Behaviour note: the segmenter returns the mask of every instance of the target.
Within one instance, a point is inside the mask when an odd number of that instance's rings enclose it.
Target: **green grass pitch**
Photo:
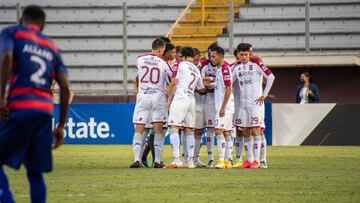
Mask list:
[[[46,176],[48,196],[48,202],[100,202],[215,202],[360,202],[360,147],[268,147],[268,153],[269,169],[229,169],[225,170],[207,169],[128,169],[132,159],[132,147],[123,145],[115,146],[90,146],[68,145],[54,151],[54,171]],[[29,202],[29,194],[24,169],[17,172],[5,167],[12,189],[17,202]],[[171,162],[171,154],[170,147],[166,145],[163,158],[166,163]],[[201,156],[203,161],[207,161],[206,147],[203,147]]]

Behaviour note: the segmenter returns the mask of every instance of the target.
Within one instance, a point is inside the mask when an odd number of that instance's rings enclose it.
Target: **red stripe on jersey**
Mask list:
[[[262,61],[258,58],[252,58],[249,60],[253,63],[257,64],[261,69],[267,76],[271,75],[272,73]]]
[[[172,67],[172,78],[175,78],[177,74],[179,65],[179,63],[175,63]]]
[[[14,97],[18,95],[24,94],[28,94],[32,95],[49,99],[51,99],[51,93],[47,91],[31,88],[14,88],[16,89],[11,89],[9,95],[10,97]]]
[[[53,111],[53,104],[51,103],[39,101],[27,100],[18,100],[20,101],[15,101],[10,103],[8,106],[11,109],[33,109],[44,110],[52,113]]]
[[[231,79],[230,70],[228,65],[224,63],[222,67],[221,68],[223,78],[224,84],[226,87],[231,86],[231,82],[232,84]]]
[[[32,41],[40,45],[48,47],[52,49],[53,51],[58,52],[58,50],[57,46],[50,41],[41,38],[32,33],[24,31],[17,31],[15,34],[15,38],[18,39],[24,39]]]
[[[14,75],[12,77],[11,75],[10,82],[12,84],[13,84],[17,81],[18,77],[19,76]]]

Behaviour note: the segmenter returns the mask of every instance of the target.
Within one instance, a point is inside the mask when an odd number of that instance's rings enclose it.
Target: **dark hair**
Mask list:
[[[170,43],[166,43],[165,50],[164,49],[164,54],[170,50],[175,49],[175,46],[174,45]]]
[[[154,40],[152,44],[152,50],[156,50],[162,47],[165,47],[165,43],[166,45],[165,41],[159,38],[158,38]]]
[[[25,7],[22,14],[22,19],[30,20],[31,21],[35,23],[43,25],[45,22],[46,16],[44,11],[40,6],[36,5],[29,5]]]
[[[233,54],[236,58],[237,56],[238,50],[236,49],[234,49]]]
[[[225,52],[223,48],[218,46],[211,49],[211,51],[213,51],[223,56],[224,56]]]
[[[238,52],[243,51],[245,52],[250,50],[251,46],[249,43],[241,43],[237,46],[237,50]]]
[[[171,40],[169,38],[165,37],[160,37],[160,39],[161,39],[167,43],[171,43]]]
[[[300,74],[302,74],[306,75],[305,76],[309,78],[309,82],[313,82],[312,77],[311,71],[305,71]]]
[[[182,52],[181,50],[182,55],[184,58],[189,57],[193,58],[195,56],[195,52],[193,48],[191,47],[182,47]]]
[[[210,51],[214,48],[219,46],[218,45],[217,42],[212,42],[214,43],[210,44],[207,50],[207,51],[211,50]]]
[[[200,55],[200,50],[197,48],[193,48],[194,52],[195,52],[195,56],[198,55]]]
[[[183,47],[181,46],[176,46],[175,49],[176,49],[176,53],[182,52]]]

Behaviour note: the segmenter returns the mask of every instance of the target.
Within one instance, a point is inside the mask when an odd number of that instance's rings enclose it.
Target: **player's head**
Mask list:
[[[196,65],[198,65],[200,61],[201,57],[200,52],[200,50],[196,48],[194,48],[195,55],[194,58],[193,63]]]
[[[191,47],[182,47],[182,57],[186,60],[187,60],[193,61],[194,55],[195,57],[195,52],[193,48]]]
[[[169,38],[165,37],[160,37],[160,39],[161,39],[167,43],[171,43],[171,40]]]
[[[176,46],[176,61],[179,61],[183,59],[182,51],[183,47],[181,46]]]
[[[207,49],[207,56],[210,61],[210,53],[212,49],[218,47],[218,46],[217,42],[213,42],[212,45],[211,43]]]
[[[237,49],[234,49],[233,54],[236,59],[237,62],[239,59],[238,55],[236,54],[238,53]]]
[[[176,54],[175,47],[174,45],[170,43],[166,43],[166,44],[163,56],[166,60],[171,61],[173,61],[175,58]]]
[[[250,47],[249,51],[250,55],[250,57],[254,57],[254,53],[252,45],[253,44],[247,43]]]
[[[210,60],[213,65],[217,66],[221,65],[221,64],[223,61],[224,56],[225,52],[223,48],[218,46],[211,49],[210,54]]]
[[[250,59],[250,45],[247,43],[240,43],[237,47],[237,52],[238,50],[237,56],[238,54],[239,59],[241,62],[242,63],[247,64]]]
[[[159,38],[158,38],[154,40],[152,44],[152,53],[159,56],[162,56],[164,52],[166,43],[165,42],[165,41]]]
[[[39,26],[40,30],[43,30],[45,23],[46,16],[44,11],[40,6],[34,5],[29,5],[24,8],[20,21],[21,24],[31,24]]]
[[[308,82],[312,82],[312,77],[310,72],[309,71],[305,71],[301,73],[300,78],[300,82],[303,83]]]

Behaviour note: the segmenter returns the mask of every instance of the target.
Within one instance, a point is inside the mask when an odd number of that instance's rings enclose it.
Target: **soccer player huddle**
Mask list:
[[[235,50],[236,61],[231,65],[224,60],[225,53],[223,48],[214,43],[210,45],[207,51],[207,59],[201,60],[199,50],[189,47],[175,48],[168,39],[164,38],[154,39],[152,46],[152,53],[137,57],[138,78],[137,76],[138,90],[136,104],[132,121],[135,125],[135,132],[133,140],[134,160],[130,168],[140,168],[142,164],[147,129],[152,128],[154,132],[153,147],[154,151],[153,168],[186,168],[207,167],[220,169],[229,168],[267,168],[266,155],[266,140],[264,135],[265,123],[265,107],[264,102],[274,81],[275,77],[262,61],[261,57],[254,55],[251,44],[245,43],[240,43]],[[165,136],[169,133],[174,160],[171,164],[165,165],[161,160]],[[203,134],[206,134],[206,143],[208,155],[208,163],[206,166],[199,158]],[[216,163],[213,153],[215,138],[217,142],[218,154]],[[234,141],[235,145],[236,158],[233,162],[233,151]],[[243,148],[245,149],[246,159],[242,159]],[[180,139],[183,150],[180,155]]]

